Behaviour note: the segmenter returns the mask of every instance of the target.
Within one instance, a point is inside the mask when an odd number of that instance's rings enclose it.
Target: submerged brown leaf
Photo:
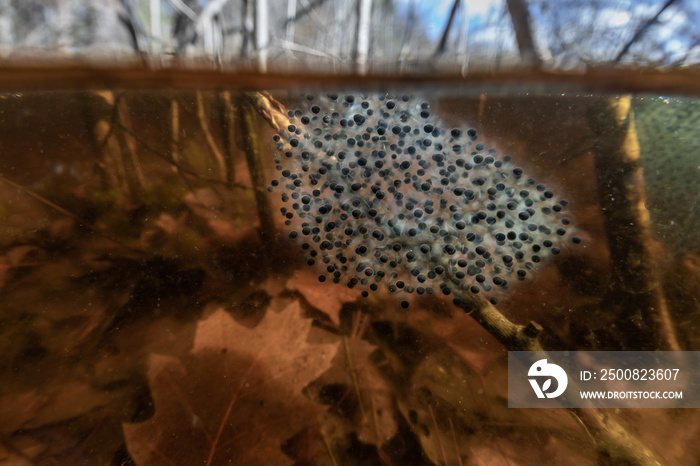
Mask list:
[[[279,314],[268,313],[261,323],[252,330],[237,324],[224,310],[218,310],[207,319],[199,323],[192,352],[181,359],[153,354],[149,361],[148,377],[155,405],[155,416],[147,422],[123,425],[128,450],[138,465],[181,464],[291,464],[291,460],[279,449],[283,443],[304,429],[318,430],[317,416],[323,409],[300,394],[304,387],[328,368],[337,350],[337,345],[312,345],[305,342],[312,320],[301,318],[299,305],[296,301]]]
[[[312,398],[329,405],[332,416],[327,416],[323,428],[332,435],[334,441],[341,442],[349,434],[355,435],[359,441],[380,448],[397,433],[397,420],[399,416],[390,385],[383,379],[373,361],[373,354],[378,347],[358,338],[344,338],[344,347],[335,357],[333,366],[310,385],[307,389]]]
[[[319,286],[318,271],[307,268],[295,272],[294,277],[287,282],[287,288],[301,293],[304,297],[312,306],[328,315],[332,322],[338,325],[340,321],[339,314],[343,304],[357,300],[361,295],[360,290],[348,288],[345,284],[338,284],[324,283],[324,286]]]

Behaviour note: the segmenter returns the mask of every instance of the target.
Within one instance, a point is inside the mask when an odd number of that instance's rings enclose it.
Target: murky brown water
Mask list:
[[[491,298],[491,306],[517,325],[534,321],[543,327],[538,341],[548,350],[700,349],[698,337],[700,266],[700,109],[697,100],[665,97],[607,98],[584,95],[480,95],[456,89],[360,93],[284,92],[109,90],[6,93],[0,96],[0,370],[1,461],[5,464],[403,464],[596,464],[609,455],[590,426],[571,411],[507,409],[507,344],[495,330],[488,331],[462,310],[480,306],[473,296]],[[700,418],[695,410],[649,410],[607,412],[663,464],[697,464]],[[631,134],[629,118],[611,118],[630,104],[637,131]]]

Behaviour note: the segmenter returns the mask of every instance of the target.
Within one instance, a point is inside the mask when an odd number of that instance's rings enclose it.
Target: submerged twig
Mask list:
[[[239,183],[225,181],[220,179],[205,177],[198,173],[193,169],[188,167],[184,163],[186,159],[181,158],[180,162],[176,162],[171,158],[152,147],[136,133],[125,128],[119,128],[131,135],[138,144],[147,151],[159,158],[165,161],[181,174],[186,174],[198,180],[208,183],[219,185],[223,185],[229,188],[233,188],[245,190],[249,189],[249,187]]]
[[[171,157],[174,164],[179,164],[180,160],[180,110],[179,103],[174,95],[170,100],[170,111],[171,117],[170,119],[171,123],[170,127],[171,131],[171,139],[170,143],[171,153]],[[172,167],[176,170],[178,170],[176,165]]]
[[[210,152],[218,165],[222,180],[227,180],[229,179],[227,166],[225,158],[216,143],[210,129],[208,120],[201,91],[196,91],[197,111],[197,115],[200,126],[205,136],[205,139],[209,148]]]
[[[138,181],[138,185],[134,186],[135,193],[139,195],[146,191],[146,183],[136,147],[136,142],[129,132],[123,132],[119,135],[120,143],[129,155],[135,177],[134,178]],[[122,95],[118,95],[116,101],[116,106],[118,114],[118,120],[121,127],[131,129],[131,121],[130,114],[125,97]],[[127,170],[127,173],[131,172],[132,170]]]
[[[609,299],[616,311],[622,314],[620,323],[627,337],[624,347],[631,350],[681,350],[671,322],[652,250],[652,237],[649,222],[649,214],[645,206],[645,193],[642,167],[639,160],[640,152],[629,95],[621,98],[600,99],[590,106],[588,117],[591,130],[594,135],[595,166],[598,188],[610,253],[613,275],[608,291]]]
[[[362,419],[365,420],[366,416],[361,394],[358,378],[355,370],[352,361],[348,339],[344,335],[343,339],[344,347],[348,364],[348,368],[354,387],[361,413]]]
[[[510,351],[542,351],[544,350],[539,339],[542,327],[534,322],[532,322],[526,326],[517,324],[511,321],[506,317],[492,304],[487,300],[479,295],[468,293],[462,295],[462,302],[459,306]]]
[[[436,418],[431,404],[428,404],[428,407],[435,431],[436,438],[441,455],[445,466],[448,465],[446,452],[443,446],[440,438],[439,431]]]
[[[235,178],[234,152],[235,130],[235,119],[232,107],[231,91],[221,91],[219,95],[219,110],[220,116],[223,126],[223,136],[224,156],[227,168],[226,175],[226,180],[230,183],[234,182]]]
[[[258,130],[255,123],[255,112],[259,99],[253,99],[249,96],[240,96],[237,101],[240,118],[240,130],[241,134],[240,141],[245,155],[252,180],[260,225],[260,234],[265,242],[271,243],[275,235],[275,228],[272,213],[272,207],[267,193],[266,182],[263,165],[260,156]]]
[[[0,182],[3,182],[17,189],[45,205],[80,224],[84,223],[84,220],[73,213],[58,205],[37,193],[30,189],[16,183],[6,178],[0,174]]]
[[[136,149],[134,132],[131,128],[129,113],[124,97],[117,94],[113,91],[102,91],[88,94],[82,94],[80,98],[83,108],[86,125],[95,152],[96,164],[99,168],[103,190],[115,189],[119,196],[119,203],[131,208],[141,202],[145,188],[145,180]],[[89,102],[90,98],[97,98],[107,105],[101,112],[97,112],[95,102]]]
[[[75,221],[78,228],[102,237],[132,252],[141,252],[131,247],[126,245],[120,240],[111,236],[111,232],[100,229],[90,225],[90,221],[79,216],[63,207],[55,203],[31,189],[14,182],[0,174],[0,183],[4,183],[14,188],[32,198],[62,215]]]

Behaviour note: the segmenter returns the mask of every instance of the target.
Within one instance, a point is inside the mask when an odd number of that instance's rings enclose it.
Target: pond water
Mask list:
[[[690,98],[648,95],[631,97],[535,93],[482,94],[456,87],[437,90],[326,89],[322,91],[134,90],[109,89],[18,92],[0,94],[0,370],[1,461],[5,464],[214,464],[379,465],[596,464],[626,460],[638,464],[698,464],[700,420],[697,410],[599,410],[632,437],[628,444],[609,432],[613,424],[591,425],[590,416],[564,409],[507,409],[507,351],[521,348],[485,316],[484,309],[514,325],[540,329],[535,338],[547,350],[700,350],[700,102]]]

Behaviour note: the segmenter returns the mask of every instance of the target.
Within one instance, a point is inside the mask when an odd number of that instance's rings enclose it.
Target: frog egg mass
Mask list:
[[[513,280],[524,280],[549,256],[558,254],[564,242],[578,244],[582,240],[570,233],[571,221],[564,212],[568,201],[556,197],[554,192],[531,178],[507,156],[501,156],[480,142],[474,129],[444,129],[427,102],[412,97],[381,94],[332,94],[323,96],[307,95],[302,108],[288,112],[289,126],[274,137],[279,155],[275,161],[279,177],[271,181],[270,191],[280,192],[290,237],[305,251],[308,265],[318,267],[320,282],[328,280],[361,288],[365,297],[381,288],[401,295],[401,307],[409,307],[409,294],[452,294],[457,305],[464,293],[484,293],[494,305]]]

